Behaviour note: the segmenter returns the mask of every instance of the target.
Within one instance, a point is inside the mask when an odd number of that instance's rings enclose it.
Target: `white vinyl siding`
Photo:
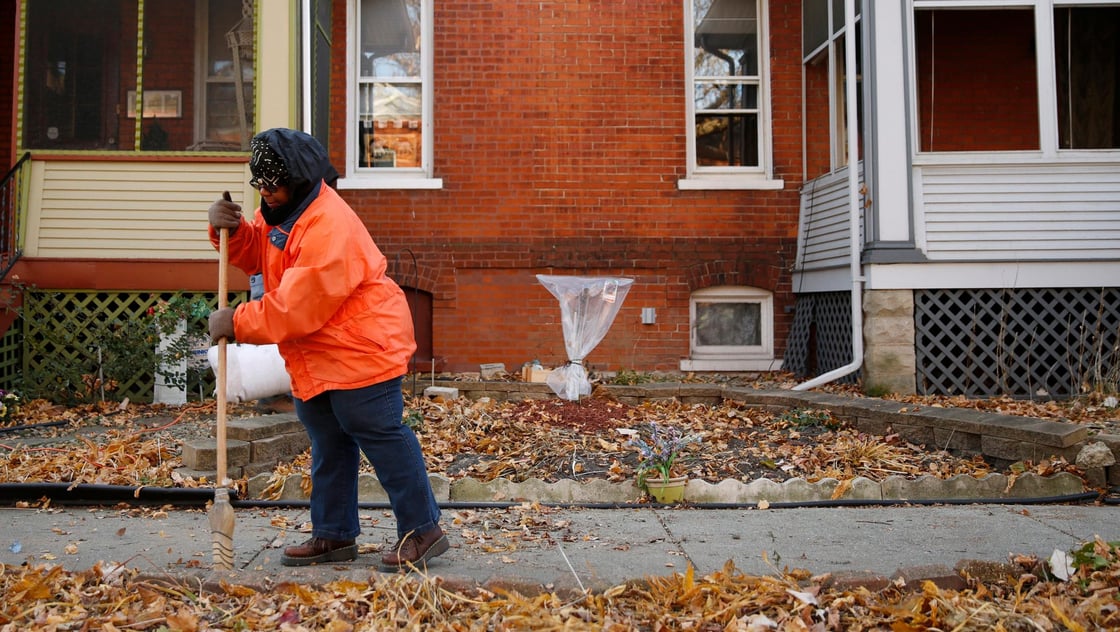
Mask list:
[[[920,186],[917,191],[926,253],[930,260],[959,261],[1115,259],[1120,249],[1120,171],[1112,164],[1023,164],[992,166],[959,165],[927,166],[917,169]]]
[[[207,236],[207,209],[227,189],[236,202],[255,209],[257,200],[247,188],[247,165],[243,163],[160,163],[93,161],[35,161],[32,168],[24,256],[43,258],[202,259],[217,258]]]
[[[801,189],[800,223],[797,259],[797,267],[804,270],[821,269],[848,266],[850,249],[849,232],[849,212],[848,169],[845,167],[833,173],[808,182]],[[862,182],[862,163],[860,163],[860,177]]]

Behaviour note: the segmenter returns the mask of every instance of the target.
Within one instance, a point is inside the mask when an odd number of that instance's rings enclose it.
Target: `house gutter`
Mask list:
[[[863,337],[862,298],[863,280],[861,262],[859,187],[859,165],[858,122],[861,114],[857,108],[857,78],[854,0],[845,0],[844,6],[846,30],[845,34],[846,98],[846,109],[848,113],[847,138],[848,156],[849,240],[850,272],[852,280],[851,297],[851,321],[852,361],[848,364],[830,371],[794,386],[792,390],[803,391],[834,381],[858,371],[863,363]]]

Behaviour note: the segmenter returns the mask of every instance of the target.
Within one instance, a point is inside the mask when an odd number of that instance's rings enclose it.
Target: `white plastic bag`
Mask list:
[[[560,301],[562,326],[569,363],[554,370],[546,377],[546,382],[559,397],[569,400],[576,400],[592,393],[586,370],[582,364],[585,357],[605,336],[618,312],[625,297],[633,283],[633,279],[623,278],[537,275],[538,280]]]
[[[256,345],[255,344],[227,344],[226,389],[227,402],[244,402],[287,393],[291,391],[291,382],[283,360],[278,351],[277,345]],[[216,376],[218,371],[218,346],[211,346],[207,353],[207,359]]]

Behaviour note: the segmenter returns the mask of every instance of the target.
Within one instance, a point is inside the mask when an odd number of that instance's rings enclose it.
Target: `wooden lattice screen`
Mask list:
[[[7,391],[19,391],[21,386],[22,360],[22,323],[17,320],[0,339],[0,389]]]
[[[1067,288],[1063,289],[922,290],[914,292],[915,310],[917,387],[920,394],[1065,398],[1103,387],[1115,389],[1120,368],[1120,288]]]
[[[783,361],[783,367],[800,377],[817,376],[852,362],[851,319],[851,292],[834,292],[830,293],[812,293],[798,295],[795,308],[795,314],[787,344],[787,348]],[[860,370],[836,380],[841,383],[857,383],[861,375]]]
[[[216,294],[165,293],[161,294],[59,291],[53,292],[27,291],[24,295],[19,334],[21,338],[22,372],[20,388],[27,397],[42,397],[56,401],[94,401],[102,398],[117,401],[127,398],[139,402],[151,402],[155,381],[154,349],[149,348],[142,332],[145,315],[160,302],[177,295],[191,301],[201,297],[212,310],[216,308]],[[190,400],[213,395],[213,373],[206,368],[188,372],[187,393]],[[188,323],[188,332],[205,335],[207,326],[204,317]],[[243,294],[230,297],[231,307],[248,298]]]

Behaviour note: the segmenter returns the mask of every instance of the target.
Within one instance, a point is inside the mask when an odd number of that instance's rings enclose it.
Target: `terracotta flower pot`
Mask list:
[[[671,477],[667,480],[659,476],[653,476],[645,479],[644,484],[647,491],[652,498],[660,503],[666,504],[679,502],[683,500],[688,477],[684,476]]]

